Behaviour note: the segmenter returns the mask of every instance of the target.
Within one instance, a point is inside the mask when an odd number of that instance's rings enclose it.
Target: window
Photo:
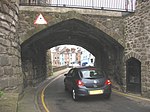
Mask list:
[[[86,79],[87,78],[97,78],[104,77],[104,73],[101,72],[95,69],[89,69],[91,68],[87,69],[83,69],[80,71],[80,75],[81,77]]]
[[[93,59],[91,59],[91,63],[93,63]]]
[[[74,70],[72,68],[68,73],[67,77],[68,76],[72,76],[72,74]]]

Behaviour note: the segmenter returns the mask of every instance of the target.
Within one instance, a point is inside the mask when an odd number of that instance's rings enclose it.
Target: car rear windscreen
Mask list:
[[[87,79],[92,78],[100,78],[104,77],[104,73],[100,71],[95,69],[95,68],[90,69],[90,68],[86,69],[81,69],[80,72],[80,76],[83,78],[89,78]]]

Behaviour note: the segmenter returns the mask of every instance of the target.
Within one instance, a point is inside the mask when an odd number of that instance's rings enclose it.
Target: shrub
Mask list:
[[[1,98],[4,93],[3,91],[0,91],[0,96]]]

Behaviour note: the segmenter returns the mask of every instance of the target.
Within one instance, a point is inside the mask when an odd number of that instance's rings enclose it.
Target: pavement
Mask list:
[[[0,112],[41,112],[38,106],[37,99],[36,94],[37,96],[38,88],[42,85],[47,81],[54,78],[60,74],[64,73],[69,70],[67,69],[66,69],[56,72],[53,73],[53,76],[51,76],[46,80],[40,84],[36,87],[28,87],[26,88],[24,93],[21,98],[20,100],[19,98],[19,94],[17,93],[4,93],[4,94],[0,99]],[[129,98],[133,100],[139,100],[145,102],[150,102],[150,99],[144,98],[139,95],[131,94],[122,93],[116,90],[113,90],[113,92],[117,92],[116,93],[124,96]]]
[[[57,72],[54,72],[52,76],[49,77],[43,82],[36,87],[30,87],[26,88],[26,89],[23,96],[21,100],[18,101],[18,111],[16,112],[41,112],[38,106],[37,98],[37,94],[39,94],[36,92],[40,91],[37,89],[41,87],[39,86],[41,86],[49,80],[54,78],[61,74],[63,74],[67,71],[69,70],[67,69],[62,70]]]
[[[4,94],[0,99],[0,112],[17,112],[17,106],[18,98],[19,94],[17,93],[4,93]]]

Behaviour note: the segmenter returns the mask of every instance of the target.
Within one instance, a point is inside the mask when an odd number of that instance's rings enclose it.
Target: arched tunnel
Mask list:
[[[94,55],[95,57],[95,65],[106,72],[108,74],[112,77],[120,84],[122,84],[123,64],[122,57],[123,59],[123,52],[124,48],[115,40],[111,37],[97,28],[89,24],[79,20],[75,19],[69,19],[48,27],[34,35],[23,43],[21,46],[21,50],[22,54],[21,53],[23,71],[25,75],[24,76],[24,80],[27,84],[28,85],[32,85],[42,81],[47,77],[46,70],[46,54],[47,50],[55,46],[67,44],[70,44],[80,46],[84,48]]]

